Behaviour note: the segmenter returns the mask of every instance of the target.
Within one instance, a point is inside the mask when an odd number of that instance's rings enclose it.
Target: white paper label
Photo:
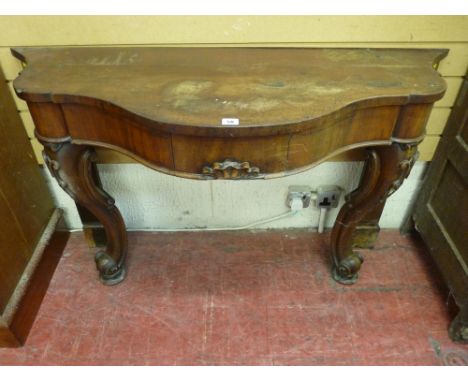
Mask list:
[[[222,125],[232,126],[236,126],[239,125],[239,119],[237,118],[222,118]]]

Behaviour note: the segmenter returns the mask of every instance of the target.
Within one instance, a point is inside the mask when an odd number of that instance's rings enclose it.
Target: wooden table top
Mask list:
[[[440,49],[347,49],[287,48],[178,48],[128,47],[87,48],[13,48],[13,54],[28,65],[13,84],[19,96],[28,101],[68,103],[112,104],[144,118],[170,125],[221,127],[223,118],[238,119],[240,125],[229,127],[276,126],[312,120],[341,109],[413,103],[431,103],[441,98],[446,88],[445,80],[433,69],[448,51]]]

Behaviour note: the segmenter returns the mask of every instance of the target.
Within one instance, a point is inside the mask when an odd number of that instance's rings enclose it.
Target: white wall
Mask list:
[[[139,164],[99,164],[99,170],[105,190],[115,198],[129,230],[135,230],[234,227],[265,219],[287,212],[286,197],[289,185],[306,185],[316,188],[321,185],[337,184],[349,192],[357,186],[363,166],[361,162],[326,162],[312,169],[299,174],[271,180],[221,181],[202,181],[183,179],[156,172]],[[426,164],[422,162],[417,162],[410,175],[403,185],[387,202],[380,224],[382,228],[398,228],[403,220],[420,184]],[[316,227],[318,223],[318,210],[312,206],[295,215],[257,226],[260,228],[281,228]],[[70,229],[81,229],[81,222],[73,202],[69,196],[60,189],[47,170],[44,172],[58,205],[65,210],[66,223]],[[338,209],[332,209],[325,223],[329,227],[333,225]]]

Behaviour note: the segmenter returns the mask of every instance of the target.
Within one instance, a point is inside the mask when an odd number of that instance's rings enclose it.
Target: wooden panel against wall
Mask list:
[[[5,252],[0,257],[0,317],[7,304],[18,282],[18,275],[21,275],[27,264],[30,254],[27,241],[20,227],[17,223],[13,212],[10,208],[8,201],[0,190],[0,214],[2,222],[0,232],[0,237],[1,249]]]
[[[21,45],[51,45],[122,44],[187,43],[218,43],[317,42],[377,42],[430,41],[465,42],[468,34],[468,25],[465,16],[381,16],[374,17],[364,16],[199,16],[105,16],[41,16],[5,16],[0,18],[1,25],[0,40],[4,46]]]
[[[430,116],[426,127],[426,131],[428,135],[441,135],[444,127],[447,121],[451,111],[450,107],[441,108],[435,107],[432,111]]]
[[[0,208],[0,315],[4,309],[20,278],[54,209],[53,203],[46,184],[39,171],[25,132],[10,94],[5,85],[5,80],[0,69],[0,143]]]
[[[297,47],[324,48],[322,47],[339,48],[393,48],[434,49],[442,48],[449,49],[449,54],[439,65],[438,70],[443,76],[460,77],[466,73],[468,68],[468,45],[466,42],[462,43],[446,42],[417,42],[409,41],[407,42],[392,43],[382,42],[378,43],[366,42],[342,42],[338,43],[330,42],[314,42],[292,43],[245,43],[213,44],[207,43],[185,44],[166,44],[158,43],[146,44],[142,46],[167,47],[218,47],[222,46],[243,47],[247,46],[254,47]],[[0,47],[0,63],[3,67],[4,73],[7,80],[13,80],[22,69],[22,63],[11,55],[10,47]],[[120,44],[111,45],[106,43],[104,46],[120,46]],[[94,44],[86,44],[82,46],[91,46]],[[46,41],[41,45],[49,45]],[[142,45],[140,44],[131,44],[134,45]]]

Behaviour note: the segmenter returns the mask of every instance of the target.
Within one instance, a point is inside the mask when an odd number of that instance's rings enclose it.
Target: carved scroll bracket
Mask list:
[[[334,261],[333,278],[341,284],[352,284],[357,280],[358,272],[363,261],[363,257],[358,253],[353,251],[353,234],[356,228],[369,212],[374,210],[380,205],[401,186],[405,178],[407,178],[417,158],[417,143],[395,143],[391,146],[381,146],[368,149],[368,159],[359,188],[352,192],[346,198],[346,202],[340,211],[335,223],[332,233],[332,254]]]
[[[60,172],[61,168],[59,161],[56,159],[57,153],[61,150],[65,143],[54,143],[42,141],[41,142],[44,147],[42,154],[45,164],[48,168],[51,174],[56,180],[60,187],[73,199],[77,198],[73,191],[62,177]]]
[[[241,162],[231,159],[227,159],[222,162],[215,162],[211,165],[208,165],[202,168],[202,173],[206,178],[211,179],[253,179],[261,177],[260,171],[258,167],[251,166],[249,162]]]
[[[108,244],[105,251],[99,252],[94,259],[102,282],[107,285],[113,285],[122,281],[125,276],[124,264],[127,248],[127,239],[125,229],[125,224],[113,198],[105,192],[97,181],[97,175],[93,166],[96,156],[93,147],[86,145],[78,145],[66,142],[59,143],[41,142],[44,146],[44,160],[51,173],[56,179],[59,185],[78,203],[85,208],[99,220],[104,227]]]
[[[399,189],[403,182],[409,175],[413,166],[419,157],[419,153],[417,149],[417,143],[402,143],[398,144],[400,148],[403,153],[404,158],[398,163],[399,176],[392,184],[386,196],[386,199]]]

